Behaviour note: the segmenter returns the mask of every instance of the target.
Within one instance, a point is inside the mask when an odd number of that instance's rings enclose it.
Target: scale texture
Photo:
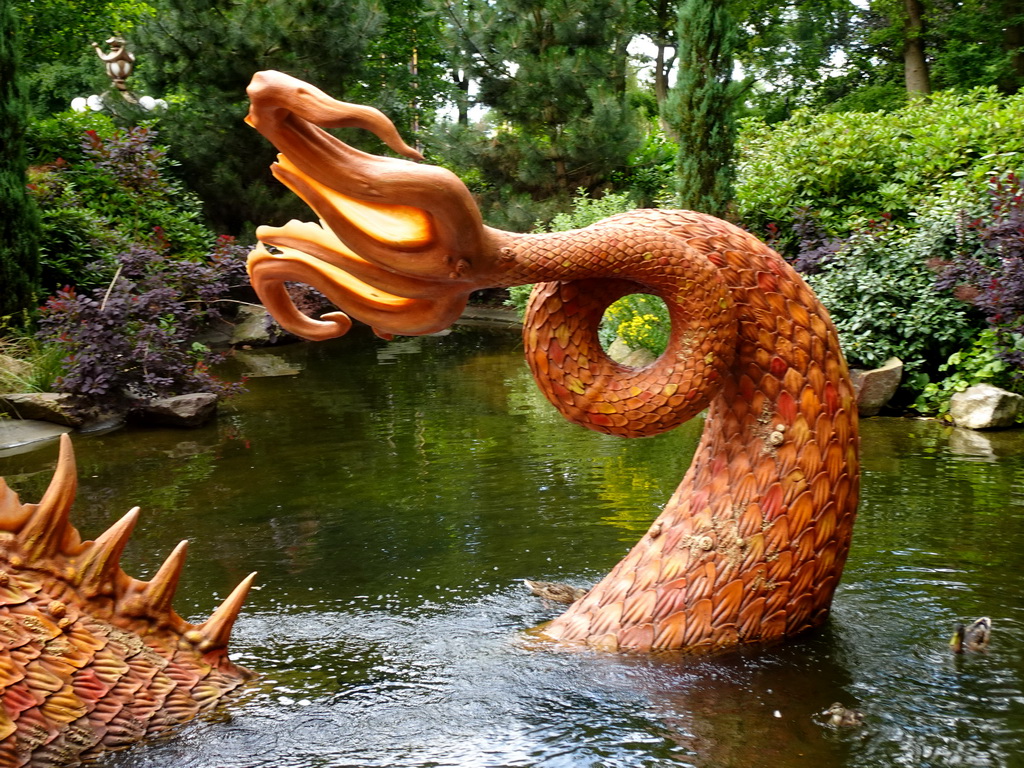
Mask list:
[[[858,499],[859,473],[857,414],[854,393],[833,324],[812,291],[780,256],[742,229],[713,217],[689,211],[640,210],[616,216],[579,231],[523,235],[486,228],[465,185],[443,168],[357,151],[320,129],[347,126],[371,130],[400,155],[419,161],[384,115],[370,108],[338,102],[315,88],[279,72],[262,72],[252,80],[249,122],[282,152],[272,171],[320,214],[320,224],[292,221],[283,227],[261,227],[248,269],[255,289],[283,326],[307,338],[331,338],[347,331],[354,316],[383,336],[432,333],[456,320],[471,292],[481,288],[536,283],[524,322],[525,355],[541,390],[566,419],[598,431],[633,438],[661,433],[707,410],[705,429],[690,468],[660,516],[626,557],[582,599],[542,629],[548,639],[609,649],[707,651],[774,642],[824,622],[848,554]],[[598,322],[609,304],[630,293],[651,293],[665,300],[673,324],[668,348],[658,360],[642,369],[623,366],[608,358],[597,337]],[[303,281],[321,290],[342,310],[314,320],[299,313],[285,291],[285,281]]]
[[[0,767],[76,765],[107,750],[121,748],[160,733],[213,707],[252,675],[228,661],[226,649],[229,634],[254,575],[247,577],[205,624],[191,625],[175,613],[170,605],[184,562],[186,543],[181,542],[150,582],[135,580],[120,570],[119,559],[139,513],[136,507],[94,541],[83,542],[67,518],[78,486],[70,440],[64,435],[55,476],[39,504],[23,504],[0,478]]]

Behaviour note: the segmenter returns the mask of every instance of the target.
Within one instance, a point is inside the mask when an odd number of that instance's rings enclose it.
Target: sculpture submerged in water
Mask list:
[[[139,513],[136,507],[94,541],[83,542],[67,518],[78,486],[70,440],[64,435],[55,476],[39,504],[23,504],[0,478],[0,767],[71,765],[163,732],[210,709],[252,676],[227,660],[227,641],[254,575],[244,580],[205,623],[193,626],[175,613],[171,605],[184,562],[186,543],[182,542],[148,583],[131,578],[119,566],[119,560]]]
[[[671,429],[707,409],[706,425],[690,469],[658,518],[630,553],[593,589],[542,629],[549,639],[610,649],[707,651],[778,641],[824,622],[849,550],[858,497],[859,469],[856,401],[834,327],[813,293],[780,256],[748,233],[719,219],[690,211],[644,210],[618,215],[578,231],[519,235],[486,227],[466,186],[444,168],[359,152],[321,129],[356,126],[373,132],[398,154],[421,161],[384,115],[370,108],[338,102],[317,89],[280,72],[261,72],[251,82],[249,122],[282,152],[272,172],[317,211],[322,223],[290,222],[282,227],[261,227],[249,264],[251,280],[262,301],[284,327],[306,338],[325,339],[346,333],[353,317],[372,326],[379,336],[428,334],[444,329],[459,316],[471,291],[536,282],[524,323],[526,357],[540,388],[565,418],[594,430],[627,437],[648,436]],[[640,369],[617,364],[606,355],[597,337],[598,323],[609,304],[629,293],[651,293],[665,300],[673,324],[667,350],[657,361]],[[316,320],[299,313],[285,291],[285,281],[302,281],[320,290],[341,309]]]

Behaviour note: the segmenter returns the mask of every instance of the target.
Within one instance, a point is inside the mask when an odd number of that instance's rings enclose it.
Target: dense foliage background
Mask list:
[[[218,234],[250,243],[255,226],[307,216],[301,203],[267,173],[275,151],[244,123],[246,86],[254,70],[277,68],[312,82],[334,96],[380,107],[432,162],[454,169],[474,191],[488,224],[522,230],[579,225],[593,215],[637,206],[682,205],[724,215],[774,243],[812,282],[838,323],[851,363],[870,366],[897,354],[909,370],[902,403],[940,412],[950,393],[980,379],[1019,389],[1024,288],[1019,170],[1024,141],[1024,7],[1014,0],[904,0],[493,0],[37,0],[26,4],[0,0],[4,30],[0,66],[5,137],[0,159],[0,193],[22,219],[0,246],[0,270],[19,265],[4,282],[1,312],[13,326],[53,294],[65,310],[97,292],[148,285],[145,263],[214,265]],[[71,99],[111,88],[90,44],[116,34],[126,37],[139,60],[129,85],[135,92],[165,98],[171,107],[158,115],[123,109],[113,116],[67,112]],[[612,331],[657,349],[659,306],[634,297],[608,314]],[[217,300],[206,294],[167,313],[184,332],[188,307],[206,311]],[[196,372],[202,352],[178,353],[176,367]],[[345,138],[373,152],[383,149],[356,131]],[[122,277],[129,263],[143,272]],[[65,369],[63,381],[83,379]]]

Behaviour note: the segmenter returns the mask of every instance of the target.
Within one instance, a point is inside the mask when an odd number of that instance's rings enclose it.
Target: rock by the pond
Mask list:
[[[191,428],[201,426],[216,414],[217,396],[212,393],[195,393],[165,398],[153,399],[139,404],[132,411],[133,420],[155,425]]]
[[[876,416],[880,411],[894,396],[902,379],[903,371],[903,363],[899,358],[891,357],[879,368],[868,370],[854,369],[850,371],[852,381],[857,397],[858,411],[861,416]]]
[[[522,327],[522,322],[515,308],[504,306],[467,305],[455,323],[464,326],[505,329],[520,331]]]
[[[245,369],[245,376],[253,378],[275,377],[296,375],[301,372],[301,367],[294,364],[273,353],[235,351],[234,357]]]
[[[236,323],[231,334],[230,343],[234,346],[250,345],[255,346],[264,346],[272,344],[281,332],[279,328],[267,310],[261,306],[251,305],[245,305],[239,309]]]
[[[971,429],[991,429],[1011,427],[1015,425],[1019,416],[1024,413],[1024,396],[1007,391],[989,384],[977,384],[951,397],[949,414],[956,426]]]
[[[0,396],[0,411],[18,419],[43,421],[64,426],[77,427],[82,425],[84,418],[70,408],[71,399],[69,395],[61,393],[19,393]]]
[[[113,431],[122,428],[126,422],[126,413],[123,411],[93,411],[78,428],[78,432],[84,434],[101,434]]]
[[[16,419],[0,419],[0,457],[14,455],[34,450],[56,441],[60,435],[71,431],[71,427],[44,421]]]
[[[622,365],[638,368],[648,365],[653,362],[656,358],[651,352],[643,348],[635,349],[630,347],[620,338],[616,338],[606,351],[609,357]]]

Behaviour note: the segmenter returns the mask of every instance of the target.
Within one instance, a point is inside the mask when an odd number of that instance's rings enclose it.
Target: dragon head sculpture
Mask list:
[[[455,175],[444,169],[360,152],[327,133],[323,128],[359,127],[373,132],[395,151],[413,160],[423,160],[419,153],[405,144],[385,116],[373,108],[337,102],[317,89],[280,72],[261,72],[255,76],[248,90],[252,105],[247,121],[282,151],[272,173],[320,214],[320,224],[292,221],[282,227],[261,227],[257,233],[261,243],[248,263],[252,282],[262,301],[288,330],[307,338],[324,339],[344,334],[351,326],[349,315],[372,326],[380,335],[432,333],[447,327],[460,315],[471,292],[490,283],[489,276],[500,255],[489,241],[478,210],[468,190]],[[281,286],[286,280],[303,281],[321,290],[342,310],[313,321],[297,312]],[[267,245],[280,249],[278,254],[269,253]]]

